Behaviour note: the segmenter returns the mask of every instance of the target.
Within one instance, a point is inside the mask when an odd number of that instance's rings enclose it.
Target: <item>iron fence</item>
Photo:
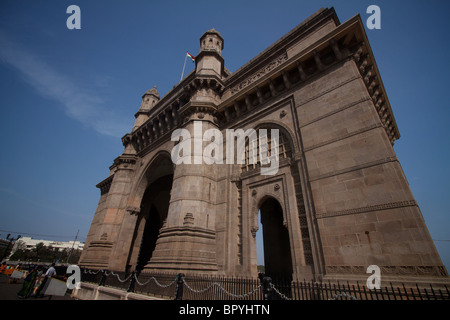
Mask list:
[[[252,278],[230,277],[193,275],[189,275],[184,277],[183,283],[185,288],[183,292],[183,299],[188,300],[261,300],[263,299],[261,287],[261,281],[258,279]]]
[[[168,299],[199,300],[450,300],[450,293],[447,286],[436,287],[430,286],[407,286],[403,284],[395,287],[392,283],[379,289],[368,289],[365,284],[355,283],[331,283],[303,281],[296,281],[277,279],[272,279],[262,274],[257,278],[231,277],[204,275],[191,275],[164,273],[128,273],[103,270],[96,270],[82,269],[81,281],[124,290]]]

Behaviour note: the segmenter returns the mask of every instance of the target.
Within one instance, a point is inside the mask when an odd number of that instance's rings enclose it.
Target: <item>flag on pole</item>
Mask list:
[[[188,52],[186,52],[185,60],[184,63],[182,72],[181,76],[180,81],[183,79],[184,71],[185,71],[186,61],[188,57],[190,58],[192,62],[195,62],[195,57]]]
[[[195,62],[195,57],[188,52],[187,53],[187,57],[188,57],[193,61],[191,62]]]

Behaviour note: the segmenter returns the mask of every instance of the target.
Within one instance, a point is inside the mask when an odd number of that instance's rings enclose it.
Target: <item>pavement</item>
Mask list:
[[[0,273],[0,300],[57,300],[75,300],[70,297],[70,292],[68,291],[65,296],[45,296],[38,298],[34,298],[32,297],[25,299],[18,298],[17,294],[21,289],[24,281],[22,279],[15,283],[8,283],[9,276]]]

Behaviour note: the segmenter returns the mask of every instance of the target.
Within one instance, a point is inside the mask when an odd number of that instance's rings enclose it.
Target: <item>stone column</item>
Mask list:
[[[111,186],[104,222],[102,229],[107,234],[108,240],[112,242],[111,254],[109,258],[109,270],[123,271],[125,269],[128,256],[129,246],[129,239],[123,239],[123,233],[129,233],[125,230],[133,231],[137,216],[136,214],[138,209],[134,207],[134,214],[130,214],[130,208],[126,207],[127,200],[129,195],[133,179],[134,169],[134,165],[137,159],[122,155],[116,159],[114,166],[115,173],[113,182]]]
[[[211,142],[203,141],[203,134],[209,129],[217,129],[210,114],[201,112],[195,112],[190,115],[190,119],[185,125],[183,130],[190,135],[191,157],[187,154],[187,149],[183,150],[184,162],[177,164],[175,168],[168,215],[165,226],[161,230],[153,255],[143,272],[149,271],[153,269],[172,271],[197,272],[203,272],[213,273],[217,271],[216,252],[215,211],[217,164],[208,164],[207,156],[202,157],[202,152]]]
[[[137,159],[132,155],[126,155],[124,154],[115,160],[111,170],[113,174],[98,185],[102,192],[102,196],[94,218],[95,224],[94,230],[90,231],[87,248],[83,253],[83,257],[80,261],[80,265],[88,267],[115,270],[124,270],[129,247],[123,241],[119,241],[122,229],[129,225],[125,206],[131,186],[132,176],[134,165]],[[135,217],[130,218],[135,221]]]

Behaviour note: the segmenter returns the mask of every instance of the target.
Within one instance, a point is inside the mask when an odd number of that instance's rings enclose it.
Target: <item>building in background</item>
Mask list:
[[[84,243],[79,241],[58,241],[48,240],[34,239],[31,237],[23,237],[16,241],[10,255],[12,255],[19,247],[28,250],[35,248],[37,244],[42,243],[46,247],[51,247],[55,249],[63,250],[66,249],[83,250],[84,246]]]

